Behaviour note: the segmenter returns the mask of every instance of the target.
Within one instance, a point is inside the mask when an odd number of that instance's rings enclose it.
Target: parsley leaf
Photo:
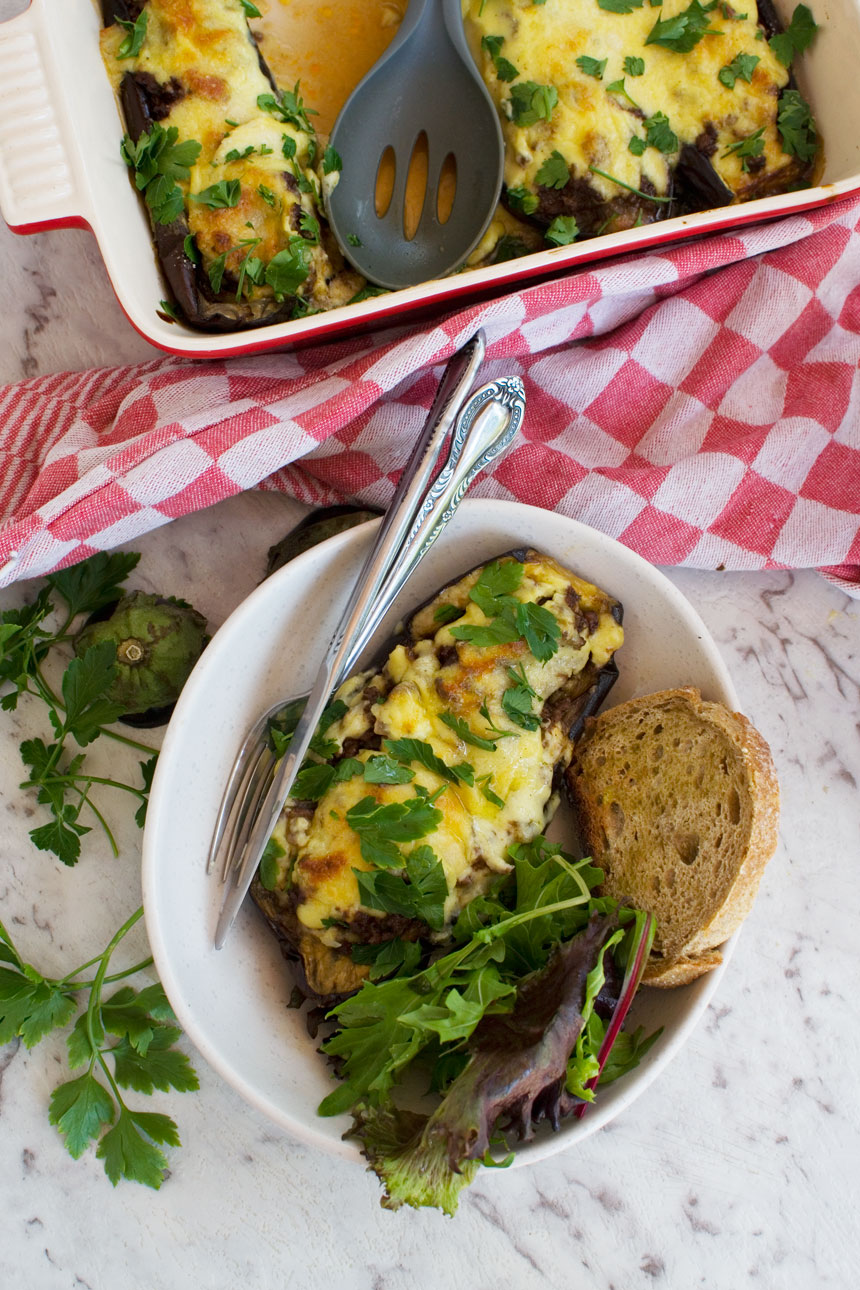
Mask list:
[[[341,171],[343,166],[342,159],[336,150],[330,145],[326,147],[323,156],[323,173],[327,175],[331,173]]]
[[[62,597],[68,606],[70,618],[82,613],[92,614],[121,598],[123,590],[121,585],[139,562],[139,553],[99,553],[80,563],[54,573],[46,577],[46,586]]]
[[[540,717],[533,711],[532,700],[538,696],[528,680],[521,664],[518,669],[507,668],[508,675],[513,683],[502,695],[502,706],[509,719],[524,730],[533,731],[540,727]]]
[[[756,131],[742,139],[736,141],[728,146],[721,156],[725,157],[735,153],[741,160],[741,168],[745,173],[749,171],[748,159],[763,155],[765,147],[765,141],[763,137],[765,127],[763,126]]]
[[[795,56],[806,50],[812,43],[818,30],[818,26],[813,17],[811,10],[804,4],[798,4],[794,10],[790,24],[787,29],[772,36],[768,43],[775,56],[786,68],[790,66]]]
[[[504,37],[488,35],[481,38],[481,46],[490,57],[498,80],[505,82],[511,82],[519,76],[519,71],[511,62],[499,53],[504,42]]]
[[[441,604],[434,609],[433,619],[434,623],[444,625],[455,620],[463,615],[463,609],[451,604]]]
[[[579,234],[579,228],[574,216],[557,216],[545,231],[544,236],[546,241],[551,244],[557,246],[567,245],[575,241]]]
[[[548,188],[563,189],[567,184],[570,178],[569,167],[563,156],[558,150],[554,150],[537,171],[535,178],[536,182]]]
[[[370,980],[375,981],[385,977],[409,975],[417,968],[422,952],[420,943],[396,938],[376,944],[355,944],[351,946],[351,957],[354,963],[370,965]]]
[[[645,70],[645,64],[642,58],[634,56],[627,56],[624,60],[624,69],[625,73],[633,77],[638,77],[643,75]]]
[[[718,73],[718,80],[729,89],[733,88],[738,78],[751,84],[753,71],[761,59],[757,56],[740,53],[728,64],[722,67]]]
[[[646,38],[645,45],[655,44],[679,53],[689,53],[706,34],[720,34],[718,30],[709,28],[710,14],[713,4],[703,7],[699,0],[692,0],[687,9],[668,19],[658,19]]]
[[[577,66],[584,74],[597,80],[601,80],[607,64],[608,58],[598,60],[590,56],[585,55],[578,57],[575,61]]]
[[[201,144],[195,140],[188,140],[178,143],[178,129],[174,125],[165,130],[157,121],[149,131],[144,131],[135,143],[127,133],[121,143],[121,154],[127,165],[134,170],[136,188],[142,193],[155,223],[170,224],[183,213],[185,199],[177,181],[187,181],[190,176],[190,169],[199,156]]]
[[[506,189],[507,204],[514,213],[519,213],[526,216],[533,214],[538,209],[539,201],[538,196],[521,185]]]
[[[285,296],[293,295],[307,278],[309,270],[308,250],[306,240],[301,237],[292,237],[288,247],[280,251],[268,262],[265,272],[265,281],[273,290],[276,300],[283,300]]]
[[[262,16],[260,11],[252,1],[253,0],[239,0],[241,6],[244,11],[247,18],[259,18]]]
[[[598,7],[605,11],[620,14],[628,14],[639,8],[643,8],[643,0],[597,0]]]
[[[313,134],[313,126],[308,117],[318,114],[312,109],[306,108],[299,92],[299,83],[297,82],[293,90],[283,90],[277,96],[268,92],[257,97],[257,106],[277,119],[293,126],[309,134]]]
[[[814,121],[809,106],[798,90],[783,90],[779,103],[777,117],[777,126],[781,139],[783,151],[787,154],[796,156],[805,161],[811,161],[815,156],[819,145]]]
[[[128,33],[122,41],[118,49],[116,56],[118,60],[125,60],[137,56],[140,52],[146,35],[148,18],[145,8],[133,22],[116,19],[117,24],[123,27]]]
[[[371,796],[366,796],[346,812],[346,822],[359,835],[361,855],[366,863],[376,868],[403,868],[403,856],[398,843],[418,840],[434,831],[442,821],[442,813],[429,799],[419,796],[403,801],[381,805]]]
[[[430,846],[424,845],[413,850],[405,859],[406,878],[387,872],[369,873],[354,869],[362,904],[368,907],[417,919],[426,923],[434,930],[441,930],[444,924],[444,904],[449,894],[443,866]]]
[[[394,740],[384,740],[383,747],[391,756],[401,762],[407,763],[416,761],[445,781],[453,783],[462,782],[469,784],[473,783],[474,773],[473,767],[467,763],[460,763],[450,768],[434,751],[429,743],[413,738],[406,737]]]
[[[670,129],[668,117],[663,112],[657,112],[652,116],[645,119],[643,123],[646,133],[646,141],[647,145],[655,148],[662,153],[669,154],[676,152],[679,147],[679,141],[677,135]]]
[[[523,126],[531,125],[542,119],[549,121],[553,110],[558,102],[558,93],[554,86],[538,84],[532,81],[524,81],[512,86],[509,100],[511,116],[515,124]]]
[[[488,751],[495,751],[498,738],[487,738],[475,734],[464,719],[450,712],[445,711],[440,714],[440,720],[452,730],[466,744]]]
[[[646,150],[648,145],[644,139],[637,135],[633,135],[628,142],[628,151],[635,156],[642,156]]]
[[[238,205],[241,195],[241,185],[239,179],[222,180],[198,192],[188,195],[190,200],[206,206],[211,209],[228,208],[233,208]]]
[[[396,753],[390,756],[378,755],[370,758],[364,765],[364,778],[366,782],[377,784],[402,784],[407,783],[414,779],[416,773],[396,759]],[[385,747],[389,748],[387,740]]]

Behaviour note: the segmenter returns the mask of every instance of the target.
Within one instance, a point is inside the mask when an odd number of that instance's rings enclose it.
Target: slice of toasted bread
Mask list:
[[[749,914],[765,865],[777,846],[779,791],[771,754],[766,742],[745,717],[716,703],[703,701],[697,689],[685,688],[644,696],[612,708],[588,724],[568,770],[568,782],[585,848],[605,873],[602,893],[652,912],[658,921],[654,950],[643,980],[652,985],[672,986],[690,982],[722,961],[716,950]]]

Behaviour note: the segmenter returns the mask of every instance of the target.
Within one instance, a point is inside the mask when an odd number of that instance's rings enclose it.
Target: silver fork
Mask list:
[[[368,604],[350,639],[336,632],[331,647],[338,659],[334,667],[327,656],[328,673],[320,689],[320,677],[314,689],[325,703],[338,682],[331,682],[332,675],[340,679],[347,675],[406,580],[447,523],[477,473],[502,454],[511,443],[522,420],[525,396],[519,378],[506,378],[483,387],[467,402],[455,429],[447,462],[419,507],[394,564],[375,599],[365,593]],[[257,722],[249,735],[250,747],[246,767],[232,801],[232,820],[222,868],[222,881],[233,880],[226,892],[214,944],[220,948],[246,893],[262,853],[305,754],[306,745],[317,723],[315,718],[302,747],[291,746],[281,763],[269,746],[268,729],[273,716],[281,714],[285,705],[280,705]],[[299,713],[307,700],[303,696],[287,705],[291,718]]]

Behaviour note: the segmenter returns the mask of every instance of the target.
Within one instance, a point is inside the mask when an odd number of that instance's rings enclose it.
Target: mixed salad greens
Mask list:
[[[453,928],[451,947],[424,962],[417,943],[396,941],[353,948],[371,967],[371,979],[327,1014],[336,1027],[321,1049],[335,1063],[340,1082],[319,1107],[322,1115],[352,1112],[353,1133],[386,1189],[386,1207],[436,1205],[453,1215],[460,1189],[472,1179],[479,1165],[508,1164],[512,1155],[498,1163],[490,1149],[506,1145],[503,1130],[508,1126],[527,1139],[541,1118],[553,1124],[594,1100],[595,1084],[609,1082],[633,1068],[659,1035],[617,1033],[641,978],[654,935],[654,918],[593,894],[604,875],[586,859],[577,861],[543,836],[509,849],[512,872],[467,906]],[[398,1105],[398,1097],[420,1069],[427,1091],[442,1096],[436,1108],[425,1115]]]

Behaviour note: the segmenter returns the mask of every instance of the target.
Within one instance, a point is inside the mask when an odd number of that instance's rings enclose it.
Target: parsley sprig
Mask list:
[[[560,643],[561,631],[558,621],[548,609],[532,601],[521,601],[511,594],[522,582],[524,566],[515,560],[493,561],[486,566],[469,593],[469,597],[482,611],[489,622],[485,625],[475,624],[455,625],[450,628],[453,638],[467,641],[479,647],[490,647],[523,639],[534,656],[540,661],[548,661],[556,652]]]
[[[116,671],[114,646],[102,642],[68,663],[61,676],[59,693],[47,675],[49,656],[72,639],[72,625],[80,616],[96,612],[120,597],[123,583],[140,559],[135,553],[101,553],[76,566],[50,575],[31,604],[0,613],[0,687],[4,688],[0,709],[14,711],[24,695],[37,699],[45,706],[54,737],[49,741],[37,736],[21,743],[21,757],[30,774],[20,787],[35,790],[39,804],[48,808],[50,822],[34,827],[29,834],[35,846],[56,855],[65,865],[75,865],[80,855],[80,838],[91,829],[80,821],[88,813],[103,830],[115,855],[118,851],[114,835],[103,812],[90,795],[95,786],[113,788],[132,796],[137,802],[136,822],[142,826],[157,755],[156,749],[109,728],[122,713],[106,696]],[[128,784],[117,778],[90,773],[84,754],[80,752],[102,734],[145,754],[139,784]],[[65,613],[51,626],[57,599],[65,603]]]
[[[151,957],[115,973],[107,972],[115,949],[143,915],[140,908],[126,920],[101,953],[60,978],[49,978],[23,959],[4,925],[0,926],[0,994],[0,1046],[18,1036],[29,1049],[50,1033],[68,1026],[84,998],[87,1002],[67,1037],[69,1068],[85,1067],[83,1074],[57,1085],[50,1098],[49,1120],[62,1133],[71,1156],[78,1159],[92,1142],[98,1142],[96,1154],[114,1186],[122,1177],[158,1189],[166,1175],[167,1161],[160,1147],[181,1145],[174,1119],[128,1105],[121,1090],[130,1089],[147,1095],[157,1090],[191,1091],[199,1088],[197,1077],[186,1055],[174,1047],[182,1032],[172,1024],[173,1012],[159,983],[136,989],[127,984],[105,998],[104,986],[128,979],[153,964]],[[84,976],[91,967],[97,969],[93,976]]]
[[[720,31],[709,26],[711,12],[717,7],[718,0],[713,0],[708,4],[703,6],[698,0],[692,0],[687,9],[676,15],[667,19],[659,18],[645,40],[645,45],[655,44],[679,53],[689,53],[707,34],[720,35]]]
[[[184,197],[178,181],[187,181],[201,150],[201,144],[195,140],[186,140],[178,143],[178,127],[172,126],[166,129],[156,122],[149,131],[144,131],[135,143],[127,133],[123,139],[120,150],[124,161],[133,170],[135,185],[143,194],[154,221],[161,224],[169,224],[180,217],[184,209]]]
[[[805,4],[798,4],[795,8],[789,25],[785,30],[774,35],[768,43],[775,56],[785,67],[789,67],[796,56],[806,50],[812,43],[816,35],[818,28],[811,11]]]

